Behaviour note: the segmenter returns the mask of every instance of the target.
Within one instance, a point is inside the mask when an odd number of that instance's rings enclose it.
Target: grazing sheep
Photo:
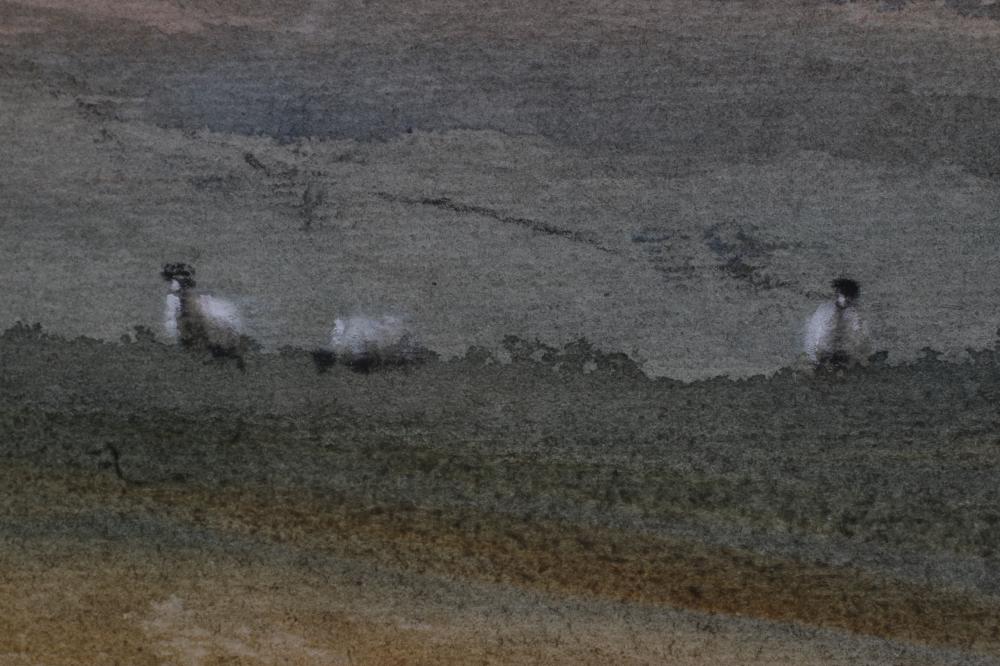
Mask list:
[[[334,363],[340,361],[358,372],[367,372],[376,367],[392,365],[403,365],[419,359],[420,351],[414,343],[402,320],[398,317],[388,316],[373,318],[361,316],[335,319],[327,350],[315,352],[314,357],[317,367],[321,372]]]
[[[860,295],[860,286],[856,281],[845,278],[837,278],[830,283],[836,293],[834,300],[820,305],[810,319],[806,328],[804,344],[806,354],[817,367],[845,367],[864,360],[870,350],[870,343],[866,324],[857,312],[856,303]]]
[[[243,358],[244,339],[242,335],[242,322],[237,309],[232,303],[209,295],[195,293],[194,268],[184,263],[169,263],[164,266],[161,275],[170,285],[170,292],[167,296],[164,326],[168,335],[186,348],[208,350],[213,356],[235,358],[240,369],[245,369]]]

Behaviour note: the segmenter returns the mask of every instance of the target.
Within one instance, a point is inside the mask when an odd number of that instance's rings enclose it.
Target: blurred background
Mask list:
[[[685,378],[770,372],[796,360],[804,321],[840,274],[858,279],[877,347],[898,363],[927,345],[958,358],[966,348],[992,346],[1000,319],[998,240],[1000,25],[997,5],[977,2],[626,2],[485,3],[471,10],[468,2],[313,2],[22,0],[0,4],[0,285],[0,328],[24,319],[61,334],[117,339],[138,324],[162,331],[164,261],[194,263],[200,287],[241,304],[252,334],[268,348],[321,345],[338,315],[403,315],[428,346],[448,356],[475,344],[495,348],[508,333],[558,346],[584,336],[603,349],[629,353],[649,374]]]

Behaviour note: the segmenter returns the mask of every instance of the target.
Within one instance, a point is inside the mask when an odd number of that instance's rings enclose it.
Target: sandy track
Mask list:
[[[825,568],[689,543],[674,543],[477,515],[455,515],[394,507],[364,509],[281,498],[266,489],[245,494],[180,488],[130,489],[106,477],[86,479],[6,471],[5,488],[30,487],[34,509],[15,518],[16,525],[36,524],[35,535],[3,539],[0,598],[6,610],[0,622],[0,658],[5,664],[148,663],[429,663],[728,663],[881,663],[895,657],[909,663],[943,663],[997,652],[996,605],[965,596],[872,578],[849,569]],[[58,524],[60,507],[69,526],[74,516],[115,516],[103,531],[96,522],[89,534],[45,532],[38,524]],[[116,538],[104,530],[133,521],[145,523],[145,538]],[[816,627],[845,629],[895,640],[873,640]],[[6,492],[5,501],[17,504],[17,493]],[[962,647],[961,653],[927,647]]]

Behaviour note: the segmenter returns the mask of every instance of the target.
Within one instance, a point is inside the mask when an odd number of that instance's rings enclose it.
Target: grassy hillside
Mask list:
[[[263,558],[276,543],[304,557],[330,556],[406,572],[543,592],[563,599],[590,598],[787,622],[1000,656],[1000,584],[995,574],[1000,555],[1000,445],[996,434],[1000,368],[993,350],[977,353],[965,364],[942,363],[930,352],[917,364],[821,374],[789,369],[770,377],[688,383],[647,379],[625,356],[602,354],[583,341],[559,350],[508,338],[509,364],[473,348],[460,360],[360,375],[338,366],[320,374],[307,351],[250,355],[246,370],[147,340],[117,344],[49,337],[36,328],[16,327],[0,338],[2,451],[6,472],[3,534],[47,552],[56,538],[82,543],[97,537],[128,551],[239,550]]]

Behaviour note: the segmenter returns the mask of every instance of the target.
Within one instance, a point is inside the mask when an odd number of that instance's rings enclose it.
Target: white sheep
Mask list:
[[[243,369],[242,349],[243,345],[243,324],[237,308],[231,302],[205,294],[195,292],[194,268],[184,263],[171,263],[164,266],[161,275],[170,285],[170,292],[166,297],[164,327],[168,336],[187,348],[207,349],[215,356],[236,358],[238,366]]]
[[[870,351],[870,341],[867,324],[861,317],[856,306],[860,293],[860,287],[856,281],[845,278],[839,278],[832,281],[831,285],[835,291],[835,300],[820,305],[807,323],[804,340],[804,350],[809,359],[817,366],[841,367],[864,361]]]
[[[317,356],[317,364],[322,362],[318,359],[325,358],[327,364],[338,359],[356,370],[366,371],[377,365],[399,365],[416,360],[419,350],[413,342],[405,324],[401,318],[393,316],[371,317],[354,316],[335,319],[328,346],[327,356]]]

